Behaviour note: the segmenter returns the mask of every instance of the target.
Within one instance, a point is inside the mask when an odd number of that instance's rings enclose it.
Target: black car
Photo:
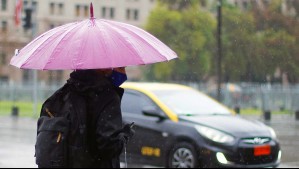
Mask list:
[[[172,84],[148,83],[127,83],[122,86],[126,89],[122,102],[122,107],[124,122],[128,123],[135,122],[135,126],[136,134],[126,148],[126,157],[128,164],[135,164],[176,168],[215,167],[272,167],[276,167],[280,164],[281,154],[280,146],[275,134],[274,130],[260,122],[246,120],[236,115],[227,108],[221,104],[194,89],[185,86]],[[123,154],[123,160],[125,159]]]

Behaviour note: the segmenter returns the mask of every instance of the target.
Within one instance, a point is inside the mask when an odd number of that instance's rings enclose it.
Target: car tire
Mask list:
[[[195,148],[192,144],[186,142],[182,142],[177,144],[170,150],[167,163],[167,168],[198,168],[199,164],[198,155]]]

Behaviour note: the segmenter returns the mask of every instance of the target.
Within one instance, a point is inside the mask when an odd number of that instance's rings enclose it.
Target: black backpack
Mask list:
[[[60,89],[44,102],[38,122],[37,127],[37,137],[35,149],[36,164],[41,168],[76,168],[87,167],[88,164],[92,163],[93,159],[88,152],[88,149],[86,145],[87,134],[86,129],[86,104],[83,96],[71,90],[66,85]]]

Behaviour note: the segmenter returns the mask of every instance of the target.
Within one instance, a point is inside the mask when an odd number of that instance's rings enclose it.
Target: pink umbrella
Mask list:
[[[152,35],[145,31],[137,27],[124,23],[101,19],[98,20],[93,17],[93,8],[91,3],[91,18],[80,22],[70,23],[53,29],[44,33],[35,39],[17,53],[11,60],[11,65],[24,69],[51,70],[68,70],[91,69],[112,68],[150,64],[160,62],[168,61],[177,57],[176,53],[163,43]]]

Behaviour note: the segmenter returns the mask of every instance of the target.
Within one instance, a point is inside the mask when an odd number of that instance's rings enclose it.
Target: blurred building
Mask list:
[[[22,23],[17,24],[16,15],[16,8],[18,0],[0,0],[0,82],[13,83],[30,83],[32,78],[32,71],[24,70],[20,70],[9,65],[10,60],[14,54],[15,49],[20,49],[30,41],[33,39],[31,38],[55,27],[66,23],[83,20],[84,19],[89,18],[89,8],[90,2],[93,2],[95,17],[125,22],[142,28],[146,21],[147,17],[155,4],[155,0],[91,0],[93,1],[80,0],[23,0],[23,16],[24,14],[24,9],[31,7],[33,8],[33,28],[27,31],[22,28]],[[69,73],[68,71],[39,71],[39,78],[41,83],[49,84],[58,82],[59,83],[63,82],[68,77]],[[139,69],[131,68],[127,71],[131,72],[132,80],[137,78],[133,76],[140,76]]]

